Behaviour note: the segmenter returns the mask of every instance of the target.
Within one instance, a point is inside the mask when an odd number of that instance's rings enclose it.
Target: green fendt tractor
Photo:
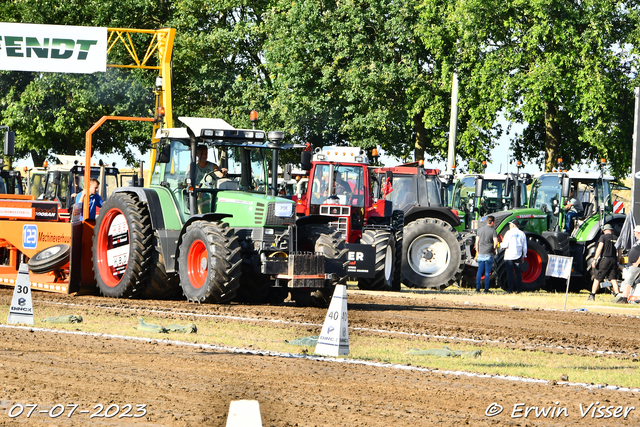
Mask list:
[[[524,291],[532,291],[544,288],[563,288],[565,282],[552,280],[547,283],[545,272],[549,254],[573,257],[573,264],[571,282],[571,291],[590,289],[592,283],[591,264],[604,224],[611,224],[618,235],[625,220],[625,215],[613,213],[612,195],[613,177],[599,173],[556,172],[542,174],[535,179],[531,187],[528,206],[524,208],[492,213],[496,220],[496,230],[502,238],[508,229],[507,223],[514,219],[527,236],[528,250],[525,260],[521,265]],[[564,229],[568,218],[564,208],[572,190],[576,198],[583,206],[583,211],[568,227],[569,232]],[[496,258],[494,267],[497,273],[498,284],[506,287],[506,271],[504,265],[504,252],[499,252]]]
[[[94,271],[102,295],[114,297],[146,295],[157,298],[173,295],[181,288],[188,301],[222,303],[234,300],[255,303],[280,303],[290,294],[299,305],[328,306],[335,282],[345,279],[346,253],[344,239],[326,223],[333,218],[296,218],[295,202],[276,196],[279,151],[294,146],[282,144],[283,133],[276,131],[266,133],[262,130],[236,129],[221,119],[180,117],[187,128],[161,129],[157,161],[153,170],[149,188],[134,187],[118,188],[102,208],[95,227],[94,240]],[[227,175],[210,172],[198,177],[196,156],[201,146]]]

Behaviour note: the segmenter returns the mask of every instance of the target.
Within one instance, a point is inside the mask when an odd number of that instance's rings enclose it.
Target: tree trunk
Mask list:
[[[545,172],[551,172],[557,167],[561,140],[561,133],[558,122],[556,103],[550,102],[546,102],[545,123]]]
[[[413,119],[414,123],[415,136],[414,151],[414,161],[424,160],[424,154],[426,143],[426,139],[424,123],[422,118],[424,114],[422,111],[420,114],[416,114]]]

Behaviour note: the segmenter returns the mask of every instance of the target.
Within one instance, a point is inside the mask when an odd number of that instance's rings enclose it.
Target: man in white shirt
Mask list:
[[[501,246],[505,251],[504,256],[508,285],[507,293],[518,292],[522,291],[522,275],[520,269],[520,265],[527,252],[527,242],[526,235],[518,227],[515,220],[509,223],[509,229],[503,239]]]

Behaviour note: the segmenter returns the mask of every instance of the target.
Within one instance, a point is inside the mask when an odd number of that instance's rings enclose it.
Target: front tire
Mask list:
[[[126,193],[115,193],[104,203],[94,229],[93,250],[93,267],[98,287],[102,295],[109,297],[136,297],[142,293],[149,275],[152,244],[151,246],[152,235],[149,212],[147,206],[134,195]]]
[[[237,238],[227,224],[203,221],[195,221],[187,228],[180,246],[179,265],[180,285],[187,300],[194,302],[225,303],[232,301],[235,297],[239,284],[241,257]]]
[[[346,274],[346,255],[348,251],[345,245],[345,239],[335,230],[327,225],[319,224],[308,224],[298,228],[297,233],[298,239],[298,248],[303,251],[312,252],[319,252],[323,254],[326,259],[345,259],[342,270],[342,274]],[[298,306],[313,306],[321,308],[327,308],[331,299],[335,285],[334,283],[319,289],[312,290],[308,288],[291,288],[291,296]],[[338,278],[337,282],[343,283],[346,279],[346,275]]]
[[[464,252],[462,242],[457,232],[447,222],[432,218],[423,218],[413,221],[404,227],[402,265],[402,281],[406,286],[416,288],[433,288],[441,290],[455,283],[458,279],[464,267],[464,261],[462,256]]]
[[[374,290],[383,291],[392,289],[395,274],[396,260],[396,246],[392,231],[384,230],[364,230],[360,243],[374,246],[375,250],[375,276],[372,278],[360,278],[358,281],[358,288],[365,290]]]

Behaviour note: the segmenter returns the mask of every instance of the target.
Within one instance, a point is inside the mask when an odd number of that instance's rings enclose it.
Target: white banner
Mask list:
[[[44,72],[77,73],[84,73],[105,72],[107,61],[107,28],[13,23],[0,22],[0,70]]]
[[[546,272],[546,276],[556,277],[565,279],[569,278],[571,274],[572,262],[572,257],[568,257],[552,255],[548,255],[548,262]]]

